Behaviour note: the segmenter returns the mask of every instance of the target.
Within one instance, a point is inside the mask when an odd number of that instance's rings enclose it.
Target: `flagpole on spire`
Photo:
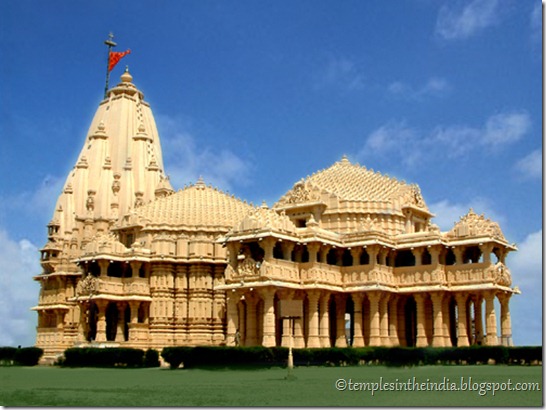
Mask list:
[[[106,66],[107,70],[106,75],[106,82],[105,87],[104,98],[106,98],[109,84],[110,70],[110,55],[111,49],[117,45],[113,40],[114,35],[110,32],[107,40],[103,41],[108,47],[107,62]]]

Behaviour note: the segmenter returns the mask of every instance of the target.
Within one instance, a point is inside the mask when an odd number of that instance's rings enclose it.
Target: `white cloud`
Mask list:
[[[481,146],[494,151],[498,150],[523,138],[529,131],[531,127],[531,121],[529,115],[525,112],[507,112],[490,116],[481,127],[474,127],[463,125],[438,126],[429,131],[421,131],[411,127],[404,121],[391,121],[371,132],[367,138],[363,148],[358,155],[359,159],[379,154],[388,154],[391,158],[395,158],[408,166],[416,165],[419,161],[429,158],[455,158],[463,156],[477,146]],[[426,157],[422,154],[426,152]]]
[[[461,156],[470,150],[473,144],[479,143],[480,139],[481,131],[478,129],[466,126],[456,126],[440,126],[435,128],[429,138],[429,139],[433,146],[435,142],[440,146],[444,147],[446,155],[452,158]]]
[[[533,151],[529,154],[517,162],[515,165],[516,170],[525,178],[542,178],[542,169],[543,171],[542,160],[543,158],[541,149],[538,149]]]
[[[437,77],[431,77],[424,85],[416,89],[412,87],[412,86],[400,81],[394,82],[389,85],[388,90],[394,96],[410,100],[421,101],[428,97],[440,96],[451,89],[451,87],[445,79]]]
[[[515,142],[521,139],[531,128],[531,121],[528,114],[525,112],[514,112],[510,113],[503,113],[491,116],[486,123],[483,131],[482,144],[490,144],[494,146]]]
[[[0,346],[15,346],[19,345],[28,346],[35,344],[35,329],[37,322],[37,316],[35,312],[28,310],[38,302],[39,286],[37,282],[33,281],[32,277],[40,273],[39,256],[36,246],[26,239],[14,241],[5,230],[0,228],[0,269],[0,310]]]
[[[250,177],[252,166],[250,162],[245,160],[226,148],[207,147],[201,140],[198,145],[193,135],[184,130],[184,124],[172,119],[161,117],[163,129],[162,144],[166,172],[169,176],[172,186],[176,189],[190,183],[195,183],[201,176],[207,184],[211,184],[223,190],[231,190],[234,186],[249,185]]]
[[[512,286],[519,286],[522,295],[514,295],[511,299],[510,305],[514,343],[521,345],[541,345],[543,320],[542,315],[542,298],[543,282],[542,259],[544,251],[542,237],[542,229],[527,235],[523,242],[518,245],[518,251],[510,254],[507,259],[507,264],[510,269],[513,281]]]
[[[472,208],[475,213],[482,214],[493,221],[498,222],[502,227],[505,222],[505,218],[494,210],[488,199],[479,197],[465,204],[459,203],[453,203],[446,199],[428,205],[430,211],[436,215],[432,222],[438,225],[442,231],[448,231],[452,229],[455,224],[459,221],[461,217],[467,214],[471,208]]]
[[[374,154],[388,155],[399,154],[405,165],[410,166],[418,161],[421,156],[420,152],[416,147],[419,141],[419,138],[415,130],[410,127],[403,121],[396,122],[392,121],[387,124],[382,126],[371,133],[367,139],[363,149],[359,152],[358,157],[364,157],[368,155],[376,155]]]
[[[334,58],[332,57],[324,67],[315,74],[314,81],[315,88],[319,89],[332,87],[350,91],[359,90],[364,88],[364,79],[362,74],[354,62],[346,58]]]
[[[500,2],[497,0],[473,0],[462,8],[453,6],[452,3],[447,4],[440,8],[437,19],[436,26],[436,33],[443,38],[447,40],[465,39],[474,35],[485,28],[495,25],[500,21]]]

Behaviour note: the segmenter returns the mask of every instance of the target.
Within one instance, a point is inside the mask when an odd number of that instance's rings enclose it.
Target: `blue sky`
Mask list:
[[[81,148],[91,119],[103,95],[107,50],[103,42],[113,31],[118,51],[133,50],[113,69],[111,83],[117,83],[126,64],[152,107],[162,141],[166,171],[176,189],[200,178],[256,204],[266,201],[270,206],[299,179],[331,165],[345,154],[352,161],[418,185],[441,230],[448,230],[470,207],[500,223],[508,241],[517,243],[519,251],[508,257],[514,283],[523,291],[510,302],[515,344],[542,344],[542,38],[541,4],[538,0],[396,1],[242,1],[57,1],[1,0],[0,5],[0,176],[0,345],[33,345],[36,314],[28,309],[37,303],[38,287],[31,277],[40,273],[38,249],[46,243],[46,227],[61,187]]]

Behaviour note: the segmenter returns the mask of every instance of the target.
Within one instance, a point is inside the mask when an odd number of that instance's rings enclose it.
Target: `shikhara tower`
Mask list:
[[[293,335],[295,347],[362,346],[466,346],[471,344],[512,345],[509,303],[512,295],[519,292],[506,265],[507,254],[517,248],[507,241],[497,223],[471,210],[444,233],[436,225],[418,186],[367,169],[344,158],[329,167],[299,181],[270,209],[266,204],[257,207],[199,181],[175,193],[164,173],[160,142],[153,115],[127,71],[98,107],[76,164],[67,179],[48,227],[49,240],[41,251],[42,273],[34,278],[41,283],[38,306],[37,346],[45,349],[45,360],[51,360],[68,347],[85,345],[118,346],[161,349],[173,345],[233,345],[236,333],[241,345],[289,346],[289,335]],[[291,319],[284,316],[289,306]]]
[[[35,278],[42,286],[39,306],[34,308],[38,313],[37,345],[47,347],[53,344],[59,346],[70,346],[76,342],[80,315],[77,303],[73,299],[82,272],[75,262],[89,242],[103,236],[109,236],[113,225],[132,209],[154,199],[156,193],[171,192],[172,188],[164,175],[161,145],[153,114],[141,91],[133,84],[131,75],[127,70],[121,77],[121,82],[109,91],[96,111],[75,166],[67,177],[63,190],[57,201],[53,217],[48,226],[48,241],[41,251],[41,262],[43,273]]]

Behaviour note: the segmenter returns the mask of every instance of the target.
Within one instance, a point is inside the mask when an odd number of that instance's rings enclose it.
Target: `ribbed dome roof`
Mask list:
[[[241,220],[253,207],[246,203],[215,188],[208,186],[200,179],[197,183],[166,197],[159,199],[133,210],[138,216],[148,221],[147,225],[162,225],[198,227],[220,227],[229,229]]]

